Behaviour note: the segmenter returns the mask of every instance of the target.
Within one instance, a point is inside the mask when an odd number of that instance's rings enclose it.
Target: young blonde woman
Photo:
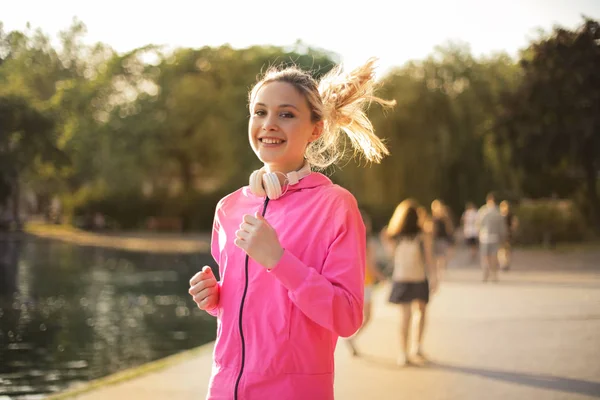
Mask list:
[[[420,363],[425,360],[422,347],[425,330],[426,308],[430,298],[430,293],[436,290],[438,283],[438,274],[432,258],[432,246],[431,235],[424,234],[419,220],[418,205],[408,198],[398,205],[388,225],[385,237],[385,244],[393,259],[392,288],[389,301],[400,306],[401,323],[400,328],[400,351],[397,358],[398,365],[402,366],[412,362]],[[414,319],[419,316],[418,330],[414,338],[410,338],[410,328]]]
[[[355,199],[352,194],[313,169],[323,169],[341,159],[345,139],[369,161],[379,162],[388,150],[374,133],[364,108],[370,103],[393,104],[374,96],[374,59],[365,64],[347,74],[336,67],[318,83],[306,72],[294,67],[268,71],[249,93],[250,120],[248,133],[250,145],[265,167],[250,174],[250,184],[223,198],[217,205],[212,241],[212,254],[218,264],[221,279],[217,282],[208,265],[191,278],[189,293],[200,308],[217,317],[217,334],[208,399],[334,399],[334,351],[338,337],[349,337],[359,329],[363,320],[363,288],[366,255],[365,228]]]

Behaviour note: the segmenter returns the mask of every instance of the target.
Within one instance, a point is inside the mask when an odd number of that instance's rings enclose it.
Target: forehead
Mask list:
[[[278,106],[281,104],[291,104],[298,108],[303,107],[308,108],[306,100],[303,94],[300,93],[292,84],[285,82],[270,82],[263,85],[258,91],[254,99],[254,103],[262,103],[268,106]]]

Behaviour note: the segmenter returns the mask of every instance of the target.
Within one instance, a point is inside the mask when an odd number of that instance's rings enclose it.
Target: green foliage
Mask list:
[[[33,162],[38,156],[48,160],[61,160],[62,153],[53,145],[53,121],[51,117],[39,111],[30,105],[26,99],[14,96],[1,96],[0,101],[0,119],[2,123],[0,127],[0,168],[5,171],[9,169],[20,171]]]
[[[518,82],[516,64],[503,53],[486,59],[474,59],[467,45],[450,43],[422,62],[412,62],[393,71],[382,80],[380,96],[397,100],[397,105],[391,113],[373,109],[371,115],[376,132],[385,139],[392,154],[380,164],[366,169],[350,166],[340,173],[339,181],[352,189],[362,203],[389,209],[405,198],[411,197],[428,206],[433,199],[441,198],[458,213],[466,201],[482,201],[489,190],[517,191],[515,180],[507,166],[505,150],[495,146],[490,136],[501,88],[512,87]]]
[[[0,137],[0,184],[0,200],[19,181],[45,204],[56,194],[62,199],[65,214],[79,216],[102,212],[122,228],[141,228],[150,216],[182,218],[185,229],[210,229],[216,202],[224,195],[246,184],[250,171],[260,166],[247,141],[247,95],[260,72],[273,65],[295,63],[318,77],[330,70],[338,56],[297,43],[289,49],[265,45],[236,50],[228,46],[178,49],[168,52],[151,44],[120,55],[104,44],[84,45],[85,25],[74,19],[72,26],[59,35],[60,45],[55,48],[41,31],[4,32],[0,23],[0,121],[13,121],[9,136]],[[376,131],[387,143],[392,154],[377,165],[343,164],[328,171],[333,180],[350,189],[373,218],[375,227],[384,225],[398,202],[410,196],[426,206],[435,198],[443,199],[458,216],[467,200],[481,204],[487,192],[494,189],[516,199],[526,195],[534,197],[552,194],[574,198],[587,210],[594,210],[591,177],[598,169],[598,101],[598,23],[587,20],[577,32],[558,30],[534,43],[522,56],[521,64],[502,53],[475,58],[465,43],[448,43],[436,49],[430,57],[394,69],[382,78],[379,96],[399,103],[392,111],[369,110]],[[21,166],[10,179],[4,171],[9,164]]]
[[[54,120],[52,116],[33,107],[27,99],[13,95],[0,96],[0,206],[7,204],[10,196],[13,200],[12,217],[18,227],[20,225],[19,216],[18,200],[20,195],[20,181],[23,175],[32,170],[32,166],[49,164],[62,165],[67,165],[69,161],[66,155],[56,147],[55,142]]]
[[[523,201],[515,211],[519,221],[519,225],[516,236],[517,242],[524,244],[548,244],[560,242],[570,242],[579,241],[585,238],[589,234],[586,222],[584,217],[571,201],[546,200],[543,199],[534,201]]]
[[[536,197],[556,194],[562,197],[571,197],[581,187],[585,187],[587,200],[598,227],[600,229],[600,202],[598,194],[598,174],[600,170],[600,67],[600,24],[596,21],[586,19],[580,28],[575,31],[557,28],[549,35],[532,44],[521,61],[523,79],[517,90],[507,93],[502,100],[503,112],[497,122],[498,141],[511,147],[513,165],[522,171],[522,184],[525,194]]]

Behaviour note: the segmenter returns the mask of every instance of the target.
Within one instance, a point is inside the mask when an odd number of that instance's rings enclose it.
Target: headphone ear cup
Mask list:
[[[253,172],[250,176],[249,185],[250,185],[250,189],[252,193],[258,196],[266,196],[265,190],[263,186],[263,177],[266,172],[262,169]]]
[[[270,199],[274,200],[280,197],[282,193],[282,189],[278,178],[275,173],[265,173],[263,176],[263,185],[265,189],[267,195]]]

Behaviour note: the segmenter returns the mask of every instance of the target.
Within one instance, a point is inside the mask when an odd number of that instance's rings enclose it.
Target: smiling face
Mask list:
[[[311,121],[311,111],[304,96],[290,83],[274,81],[264,84],[258,91],[252,101],[250,109],[251,114],[249,124],[249,140],[252,148],[258,157],[268,168],[272,172],[276,171],[286,173],[300,169],[304,162],[304,156],[307,145],[318,138],[322,130],[322,122],[315,123]]]

